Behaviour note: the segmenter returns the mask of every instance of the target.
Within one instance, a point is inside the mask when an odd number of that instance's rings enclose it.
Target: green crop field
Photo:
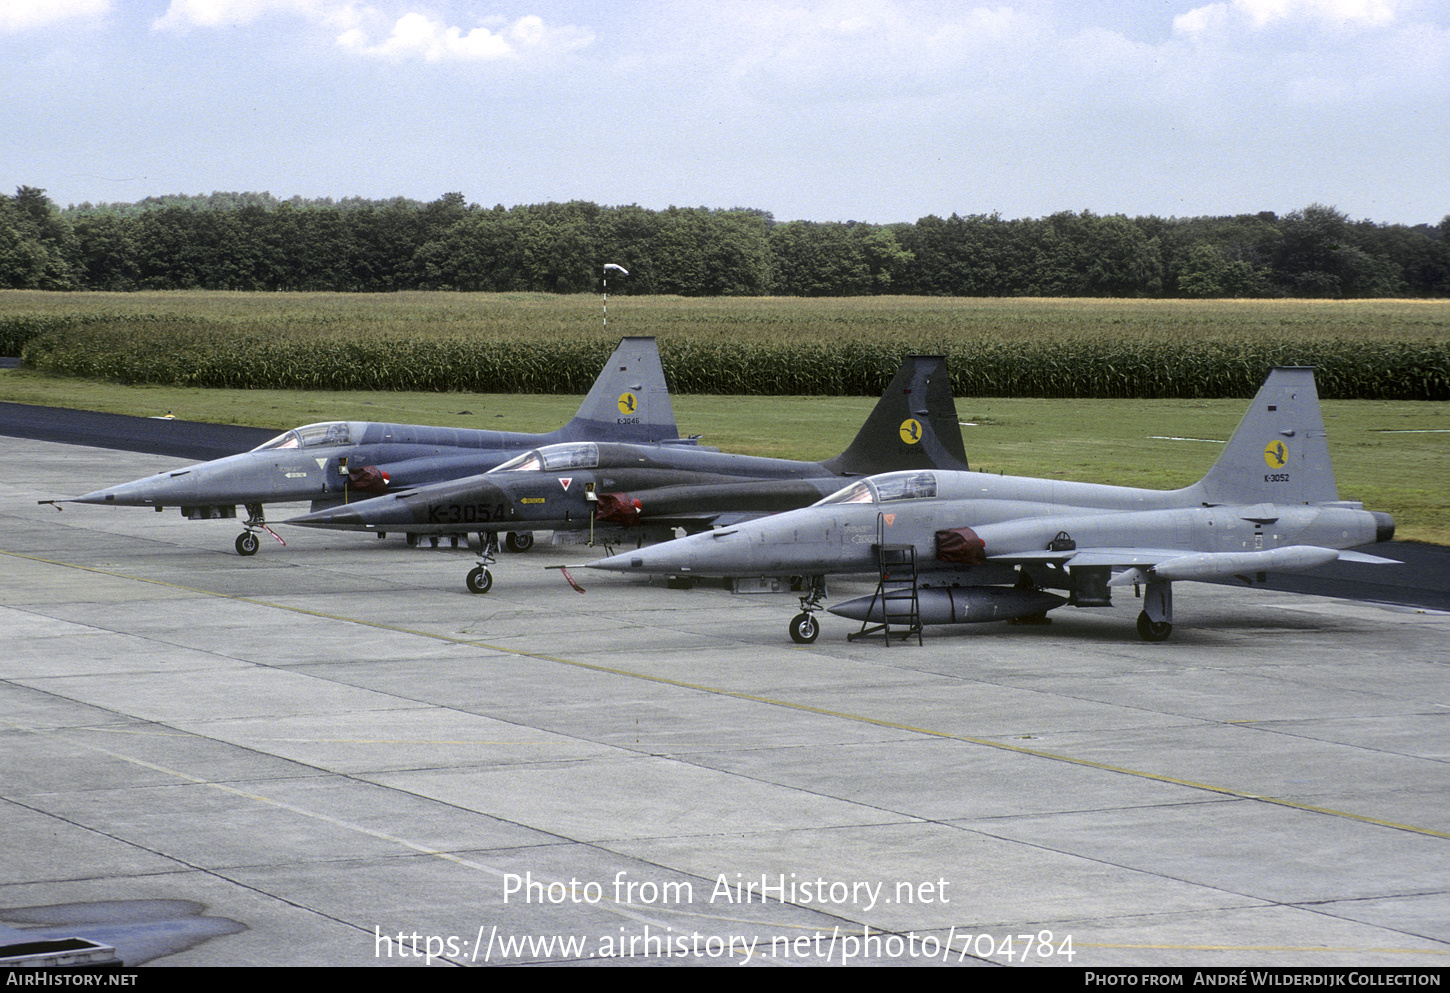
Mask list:
[[[1273,364],[1313,364],[1324,396],[1348,399],[1450,399],[1450,301],[1148,301],[873,297],[844,299],[615,297],[613,325],[604,328],[598,298],[577,295],[412,293],[389,295],[188,293],[72,294],[0,292],[0,350],[22,355],[35,370],[121,382],[203,387],[560,393],[584,392],[620,333],[658,336],[672,390],[683,393],[786,395],[877,395],[905,354],[927,352],[947,355],[958,392],[977,395],[1080,398],[1249,396]]]
[[[1396,515],[1402,537],[1450,544],[1450,391],[1450,301],[1162,301],[869,298],[844,299],[612,297],[606,330],[597,297],[524,294],[52,294],[4,290],[0,295],[0,345],[14,355],[19,337],[92,373],[89,378],[23,369],[0,374],[2,400],[277,427],[330,419],[367,419],[548,431],[568,418],[621,334],[657,335],[681,428],[727,450],[801,458],[824,458],[843,449],[905,353],[947,354],[972,465],[1006,473],[1161,487],[1190,483],[1211,463],[1271,364],[1315,363],[1342,496]],[[231,364],[249,369],[249,384],[208,385]]]

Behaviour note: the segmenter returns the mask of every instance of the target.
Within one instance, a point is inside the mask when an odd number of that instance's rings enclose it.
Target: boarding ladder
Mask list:
[[[878,513],[878,542],[870,546],[877,559],[879,578],[878,586],[860,630],[847,635],[850,641],[880,633],[888,646],[893,632],[900,638],[916,636],[918,644],[922,644],[922,627],[919,604],[918,565],[915,545],[884,543],[884,522]],[[872,616],[879,603],[880,623],[873,623]]]

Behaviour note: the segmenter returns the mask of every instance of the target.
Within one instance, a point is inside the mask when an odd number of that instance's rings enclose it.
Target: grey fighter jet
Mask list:
[[[115,506],[178,507],[187,519],[235,518],[238,504],[249,512],[235,546],[239,555],[254,555],[259,547],[258,531],[273,533],[264,520],[264,504],[310,500],[314,510],[370,498],[392,491],[480,473],[539,446],[576,441],[616,441],[646,445],[676,443],[688,447],[695,439],[680,439],[654,337],[626,337],[620,342],[573,419],[556,431],[540,434],[353,421],[319,423],[291,429],[251,451],[114,486],[63,501]],[[530,533],[510,533],[510,547],[520,550],[533,542]]]
[[[594,539],[673,537],[673,528],[702,531],[723,514],[757,515],[806,506],[841,487],[842,477],[909,469],[968,470],[944,358],[940,357],[908,356],[846,452],[823,462],[804,462],[723,453],[712,449],[585,442],[548,446],[528,453],[489,472],[312,513],[283,523],[311,527],[384,532],[401,530],[425,534],[480,533],[483,552],[478,565],[467,576],[467,587],[476,594],[491,590],[495,532],[519,530],[588,531]]]
[[[830,611],[863,622],[859,635],[881,632],[921,636],[921,625],[999,620],[1046,621],[1045,612],[1067,603],[1082,608],[1110,606],[1113,588],[1132,586],[1145,602],[1136,626],[1142,639],[1161,642],[1172,632],[1172,583],[1181,580],[1262,582],[1270,571],[1297,571],[1339,560],[1388,565],[1392,560],[1344,549],[1393,537],[1393,519],[1338,498],[1312,368],[1273,369],[1217,462],[1198,483],[1171,491],[934,470],[896,472],[863,479],[807,508],[587,563],[587,567],[629,573],[719,576],[813,576],[789,632],[796,642],[814,641],[826,574],[880,576],[877,593],[832,606]]]

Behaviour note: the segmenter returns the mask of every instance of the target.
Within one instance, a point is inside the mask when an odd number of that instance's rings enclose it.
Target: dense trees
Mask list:
[[[0,286],[15,288],[68,289],[74,285],[76,248],[70,225],[60,218],[42,189],[21,185],[13,197],[0,197]]]
[[[1165,218],[1061,212],[1043,218],[1006,220],[997,215],[927,216],[911,224],[776,222],[768,212],[751,209],[607,207],[580,201],[484,209],[451,192],[428,204],[406,199],[280,200],[264,192],[150,198],[135,204],[85,204],[60,211],[40,189],[21,185],[13,197],[0,195],[0,287],[97,290],[178,289],[389,291],[417,288],[444,290],[582,292],[594,290],[604,262],[623,263],[632,276],[610,290],[627,293],[830,296],[897,294],[976,296],[1219,297],[1450,296],[1450,220],[1413,226],[1354,222],[1332,207],[1316,204],[1280,217],[1268,212],[1227,217]]]

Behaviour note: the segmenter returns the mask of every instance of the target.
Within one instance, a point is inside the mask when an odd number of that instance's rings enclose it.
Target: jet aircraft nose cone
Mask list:
[[[147,506],[165,502],[168,497],[176,496],[179,504],[182,493],[173,493],[167,489],[165,477],[150,477],[109,487],[69,499],[68,502],[102,505],[129,506]]]
[[[360,526],[374,522],[368,516],[349,506],[344,506],[317,511],[285,520],[283,524],[324,528],[335,527]]]
[[[108,488],[68,499],[63,502],[70,502],[92,504],[116,503],[116,489]]]
[[[587,563],[585,567],[609,571],[660,575],[664,574],[685,575],[697,572],[699,543],[696,539],[701,536],[691,536],[663,542],[657,545],[638,549]]]
[[[646,571],[644,556],[640,551],[629,553],[624,553],[586,563],[584,567],[601,570],[626,572],[631,571]]]

